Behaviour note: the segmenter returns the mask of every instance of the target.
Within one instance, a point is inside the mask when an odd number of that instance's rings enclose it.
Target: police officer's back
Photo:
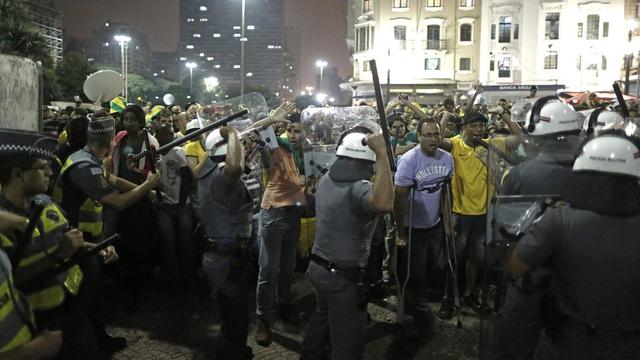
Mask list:
[[[640,355],[640,276],[637,271],[637,261],[640,257],[640,244],[637,240],[637,234],[640,230],[640,152],[638,142],[622,136],[609,134],[587,141],[573,167],[573,172],[562,192],[562,197],[569,205],[548,210],[515,247],[514,251],[507,258],[506,269],[514,274],[525,274],[536,268],[549,259],[553,260],[552,277],[553,289],[560,314],[557,318],[560,333],[546,333],[554,340],[560,359],[637,359]]]

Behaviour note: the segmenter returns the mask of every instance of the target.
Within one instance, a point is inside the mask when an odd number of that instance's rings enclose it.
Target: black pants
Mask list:
[[[172,291],[178,291],[186,285],[192,287],[195,279],[196,267],[193,218],[190,208],[186,206],[174,205],[166,205],[164,204],[158,207],[157,216],[157,221],[158,237],[162,254],[164,274]]]
[[[122,235],[122,239],[117,245],[117,249],[120,259],[118,263],[121,268],[123,275],[122,279],[126,287],[130,294],[138,294],[141,285],[147,282],[145,277],[151,265],[149,253],[152,246],[151,242],[153,238],[155,226],[154,211],[153,207],[148,199],[144,198],[131,207],[126,209],[118,215],[118,232]]]

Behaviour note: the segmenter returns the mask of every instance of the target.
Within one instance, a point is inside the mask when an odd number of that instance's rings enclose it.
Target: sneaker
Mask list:
[[[127,340],[123,337],[115,337],[105,334],[97,339],[97,343],[99,351],[106,353],[114,353],[123,350],[127,345]]]
[[[257,321],[257,325],[255,333],[254,338],[257,344],[263,347],[269,347],[272,341],[271,337],[271,333],[269,325],[265,320],[259,319]]]
[[[447,297],[443,297],[441,301],[441,305],[439,311],[438,309],[437,315],[440,319],[444,320],[448,320],[452,318],[453,316],[454,304],[452,299],[448,299]]]
[[[290,304],[282,305],[279,309],[279,315],[282,319],[284,321],[289,324],[294,326],[298,326],[301,322],[301,318],[299,312]]]

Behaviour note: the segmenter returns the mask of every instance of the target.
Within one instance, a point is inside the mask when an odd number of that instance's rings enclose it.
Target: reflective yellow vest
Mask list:
[[[103,229],[103,206],[100,202],[87,197],[80,207],[78,215],[78,224],[77,228],[86,233],[90,234],[94,239],[98,239],[102,235]],[[80,150],[72,154],[65,162],[57,179],[53,194],[54,199],[61,204],[64,196],[63,191],[63,184],[65,176],[72,167],[82,163],[89,163],[102,168],[105,178],[107,174],[104,166],[97,162],[90,153],[84,150]]]
[[[69,224],[59,206],[49,196],[39,194],[38,199],[43,202],[45,206],[39,221],[33,234],[31,243],[27,246],[18,266],[18,271],[28,268],[48,256],[53,256],[57,251],[64,232],[69,229]],[[33,310],[45,311],[57,307],[63,303],[67,293],[77,295],[84,275],[78,265],[70,269],[35,285],[31,288],[23,289]]]
[[[0,353],[4,353],[20,346],[28,342],[33,338],[32,329],[36,329],[32,313],[27,302],[14,286],[11,274],[11,266],[9,258],[4,251],[0,250]],[[0,241],[4,244],[9,240],[0,234]]]

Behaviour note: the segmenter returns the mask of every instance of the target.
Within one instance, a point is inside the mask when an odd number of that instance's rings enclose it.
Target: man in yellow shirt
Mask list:
[[[451,153],[454,160],[455,174],[452,180],[454,222],[456,227],[455,245],[458,256],[458,264],[466,264],[466,273],[467,279],[464,299],[466,304],[477,312],[483,311],[477,295],[477,276],[479,269],[483,267],[484,257],[484,240],[486,232],[486,223],[487,201],[495,189],[492,179],[500,175],[495,173],[488,177],[492,170],[487,171],[487,149],[480,144],[484,142],[504,152],[510,152],[518,146],[522,129],[505,113],[503,117],[512,135],[487,139],[483,139],[488,120],[486,116],[479,112],[473,111],[466,114],[463,120],[463,132],[461,136],[450,138],[444,138],[441,144],[441,148]],[[445,129],[449,117],[447,113],[443,117],[441,127]]]

